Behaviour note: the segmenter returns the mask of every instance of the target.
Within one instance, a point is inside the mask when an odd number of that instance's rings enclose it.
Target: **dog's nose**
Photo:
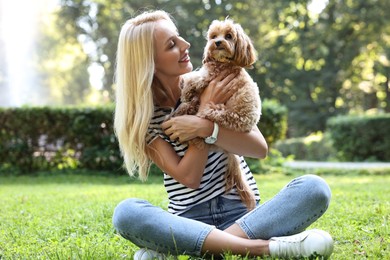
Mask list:
[[[216,41],[215,44],[218,48],[220,46],[222,42],[220,41]]]

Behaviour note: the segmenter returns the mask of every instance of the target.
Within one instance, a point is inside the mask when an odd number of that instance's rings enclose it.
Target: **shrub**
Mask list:
[[[327,130],[330,134],[334,146],[338,153],[340,159],[348,161],[365,161],[369,160],[374,161],[390,161],[390,114],[381,114],[377,115],[357,116],[340,116],[329,119],[327,123]]]
[[[336,154],[332,145],[330,139],[328,135],[321,132],[317,132],[310,135],[306,137],[292,138],[284,140],[279,141],[275,144],[275,148],[281,152],[283,156],[293,156],[295,160],[321,161],[327,161],[331,160],[335,158]]]
[[[262,104],[262,115],[260,120],[258,126],[265,138],[269,146],[271,146],[277,141],[285,138],[287,130],[287,107],[283,106],[278,102],[274,100],[264,100]]]
[[[264,159],[249,158],[245,158],[246,162],[247,162],[248,166],[254,174],[261,174],[282,173],[287,174],[286,170],[290,170],[283,166],[285,162],[290,160],[292,158],[288,157],[283,157],[283,156],[277,149],[271,148],[270,147],[267,157]]]
[[[16,168],[22,171],[29,172],[37,170],[79,168],[95,170],[121,169],[122,161],[112,126],[113,122],[113,107],[97,108],[60,108],[38,107],[24,107],[22,108],[0,109],[0,144],[0,164],[2,168]]]

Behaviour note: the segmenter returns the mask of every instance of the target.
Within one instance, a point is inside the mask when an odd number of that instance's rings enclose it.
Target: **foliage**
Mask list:
[[[64,175],[59,174],[13,177],[0,176],[0,228],[0,259],[131,259],[133,254],[138,248],[133,244],[117,235],[113,227],[111,218],[114,208],[121,200],[131,197],[143,198],[158,206],[166,209],[167,202],[161,176],[151,178],[145,185],[126,176],[118,177],[96,176],[92,171],[89,176],[72,174]],[[389,225],[390,207],[388,199],[390,176],[355,175],[351,172],[336,176],[329,172],[324,177],[331,187],[333,195],[329,210],[312,227],[330,231],[335,241],[334,253],[331,258],[335,260],[354,259],[386,259],[390,257]],[[260,189],[263,203],[275,195],[293,177],[277,174],[255,176]],[[225,259],[242,259],[226,253]]]
[[[279,100],[288,110],[289,137],[303,136],[312,132],[325,130],[327,118],[350,111],[359,112],[369,109],[376,109],[390,111],[390,90],[389,86],[390,70],[390,25],[389,20],[390,2],[386,0],[324,1],[322,8],[313,9],[313,3],[320,2],[311,0],[281,1],[259,1],[255,0],[241,1],[209,1],[193,0],[177,1],[155,0],[136,1],[130,0],[61,0],[59,9],[55,14],[51,23],[55,30],[42,31],[46,36],[54,41],[40,41],[44,50],[52,50],[43,54],[43,60],[51,60],[51,64],[59,64],[65,55],[73,55],[84,62],[75,65],[80,69],[87,64],[104,71],[101,92],[100,102],[113,101],[115,52],[120,27],[127,19],[145,10],[152,9],[163,9],[171,13],[176,21],[181,35],[191,43],[191,59],[196,68],[200,66],[205,42],[204,36],[211,21],[229,16],[242,25],[252,39],[260,57],[253,70],[248,71],[258,84],[263,98]],[[47,80],[42,83],[53,88],[61,88],[61,93],[70,97],[81,92],[85,99],[90,92],[87,73],[78,73],[72,70],[62,70],[60,66],[49,66],[40,59]],[[83,46],[85,56],[68,48],[79,49],[79,45]],[[81,102],[75,98],[62,101],[69,102]],[[55,79],[69,82],[57,85]],[[84,90],[76,92],[75,87]]]
[[[39,170],[62,169],[79,169],[110,170],[121,175],[124,171],[122,166],[123,162],[113,128],[113,115],[114,111],[112,106],[91,108],[83,107],[68,107],[64,108],[48,107],[31,107],[0,109],[0,144],[0,170],[16,172],[20,171],[29,172]],[[286,121],[286,110],[275,102],[264,102],[262,120],[260,124],[267,135],[268,140],[278,140],[284,136]],[[151,169],[151,174],[160,174],[159,170],[154,165]]]
[[[41,26],[38,27],[39,33],[36,40],[39,46],[37,52],[34,56],[35,68],[39,82],[38,84],[44,88],[47,96],[45,101],[48,105],[65,104],[82,104],[86,99],[90,91],[88,68],[90,64],[87,53],[85,53],[82,44],[76,39],[69,39],[63,35],[66,30],[57,23],[54,15],[50,15],[46,17],[42,17]]]
[[[365,161],[369,160],[390,161],[390,114],[378,114],[380,115],[356,116],[341,116],[332,118],[328,121],[327,130],[331,137],[334,147],[339,153],[340,158],[349,161]]]
[[[331,160],[336,159],[336,152],[333,147],[329,136],[321,132],[317,132],[310,135],[306,137],[288,138],[290,139],[280,140],[275,144],[275,148],[281,152],[283,156],[292,156],[296,160],[321,161],[327,161]]]
[[[265,99],[262,104],[262,115],[260,120],[258,124],[260,130],[266,139],[268,145],[271,146],[278,140],[284,139],[286,135],[287,129],[287,108],[275,100],[271,100]]]
[[[38,170],[57,169],[70,169],[79,168],[105,170],[109,169],[115,172],[120,172],[122,161],[112,127],[113,113],[112,107],[98,108],[64,108],[42,107],[25,107],[19,108],[0,109],[0,144],[0,164],[2,168],[15,168],[27,172]]]
[[[295,170],[289,168],[283,167],[283,164],[287,161],[291,160],[291,156],[283,156],[281,152],[280,153],[277,149],[271,148],[270,148],[267,156],[265,159],[245,158],[246,161],[249,167],[254,174],[273,174],[278,173],[289,174]]]
[[[372,61],[383,55],[383,61],[388,61],[389,57],[384,50],[373,49],[373,46],[383,46],[383,40],[388,41],[389,27],[383,25],[384,20],[377,16],[390,10],[390,2],[382,1],[345,1],[329,0],[318,15],[310,10],[310,1],[286,1],[284,5],[266,1],[263,5],[268,7],[279,5],[280,9],[267,16],[263,17],[265,26],[261,28],[262,37],[258,37],[256,46],[261,46],[260,53],[260,59],[262,63],[258,70],[260,74],[260,82],[267,86],[264,90],[266,94],[275,97],[289,108],[289,136],[303,136],[316,131],[325,129],[326,121],[331,116],[345,113],[345,111],[359,109],[365,110],[377,106],[378,102],[382,104],[382,99],[378,99],[377,103],[369,104],[364,102],[377,93],[385,93],[371,80],[378,75],[372,69]],[[363,80],[366,87],[363,90]],[[385,73],[384,78],[389,77]]]

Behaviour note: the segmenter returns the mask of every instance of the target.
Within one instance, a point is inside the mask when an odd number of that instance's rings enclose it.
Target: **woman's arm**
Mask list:
[[[147,151],[152,161],[163,171],[179,182],[187,187],[194,189],[198,188],[200,184],[204,171],[208,156],[208,148],[200,149],[193,145],[189,145],[188,149],[183,157],[178,156],[170,144],[160,138],[156,138],[151,144],[147,146]]]
[[[231,153],[247,157],[258,158],[266,158],[268,151],[268,146],[264,137],[256,125],[250,132],[238,132],[221,127],[219,127],[219,133],[215,145]],[[204,138],[212,134],[205,136],[201,136]],[[213,125],[210,130],[213,131]]]
[[[259,158],[265,158],[268,151],[268,147],[264,137],[256,125],[250,132],[238,132],[221,127],[219,127],[219,133],[217,137],[216,145],[225,150],[232,153],[248,157]],[[177,139],[182,143],[197,137],[206,138],[212,134],[214,125],[211,121],[194,116],[188,115],[173,118],[168,121],[163,123],[163,128],[166,128],[165,133],[173,140]]]

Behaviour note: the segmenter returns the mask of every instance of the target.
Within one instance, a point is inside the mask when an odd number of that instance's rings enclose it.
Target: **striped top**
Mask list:
[[[227,155],[222,152],[209,151],[208,160],[205,169],[199,188],[195,189],[188,188],[171,177],[168,174],[164,173],[164,183],[169,199],[168,212],[179,215],[196,205],[221,195],[227,198],[241,200],[234,186],[230,191],[225,192],[225,178],[224,174],[227,168]],[[155,107],[154,115],[151,121],[146,138],[147,144],[152,143],[158,136],[170,144],[179,156],[183,157],[188,147],[188,144],[182,144],[177,141],[171,141],[167,135],[165,135],[161,127],[161,123],[173,112],[173,108],[169,108]],[[242,174],[245,175],[248,182],[255,195],[256,200],[259,201],[260,197],[256,182],[250,170],[243,157],[240,157],[240,166]]]

